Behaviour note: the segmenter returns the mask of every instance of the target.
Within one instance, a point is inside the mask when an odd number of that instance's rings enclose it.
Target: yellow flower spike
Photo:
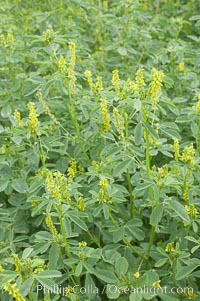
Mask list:
[[[177,68],[177,71],[182,72],[184,71],[185,66],[184,62],[180,62]]]
[[[18,127],[21,128],[23,127],[23,123],[21,119],[21,115],[19,111],[16,110],[13,115],[14,115],[15,118],[17,122]]]
[[[134,273],[134,276],[136,279],[140,278],[140,274],[138,270],[137,272]]]
[[[150,99],[151,101],[152,99],[153,104],[157,104],[159,101],[158,97],[158,93],[161,91],[162,83],[164,75],[164,73],[155,69],[153,69],[152,72],[152,80],[149,86],[149,89],[147,95]]]
[[[124,137],[124,120],[120,114],[117,108],[114,108],[113,111],[113,115],[114,123],[115,127],[122,138]]]
[[[108,179],[101,178],[99,182],[100,190],[98,195],[99,199],[99,203],[107,203],[109,200],[109,196],[107,190],[107,189],[109,185],[108,181],[106,180]]]
[[[20,274],[21,272],[21,267],[20,260],[17,254],[12,254],[13,259],[15,267],[15,271]]]
[[[184,294],[186,297],[187,298],[191,299],[195,299],[199,296],[193,292],[193,288],[191,291],[191,287],[190,289],[189,287],[185,289]]]
[[[57,230],[54,225],[51,217],[50,214],[46,213],[45,222],[50,231],[51,234],[55,241],[58,242],[60,241],[58,232],[57,231]]]
[[[35,108],[35,104],[33,102],[29,102],[27,106],[29,110],[29,119],[27,123],[27,125],[29,129],[32,132],[30,133],[36,134],[37,132],[38,126],[39,124],[38,115]]]
[[[71,57],[68,71],[69,85],[71,92],[72,93],[76,92],[75,91],[75,79],[76,81],[75,74],[75,66],[76,58],[75,47],[75,43],[71,42],[69,44],[69,48]]]
[[[105,132],[109,132],[111,127],[110,124],[110,120],[107,107],[107,101],[102,99],[101,102],[101,112],[103,119],[104,130]]]
[[[66,70],[66,61],[63,55],[61,55],[58,61],[58,67],[59,71],[63,74],[65,74]]]
[[[99,75],[96,79],[95,89],[96,91],[95,90],[96,94],[99,94],[103,89],[102,77],[100,76]]]
[[[178,161],[180,156],[180,149],[179,142],[176,138],[176,140],[174,140],[173,150],[174,154],[174,157],[176,161]]]
[[[87,70],[84,72],[84,74],[87,79],[87,81],[91,91],[94,92],[95,91],[95,87],[93,82],[92,75],[91,71]]]
[[[82,197],[79,197],[77,203],[76,208],[80,211],[85,211],[86,207],[86,206]]]
[[[195,151],[192,144],[191,146],[187,147],[184,148],[182,156],[180,158],[183,162],[193,165],[194,165],[195,161],[195,157],[194,159],[195,153]]]
[[[112,73],[112,82],[115,92],[118,93],[120,92],[119,79],[119,71],[117,70],[113,70]]]
[[[2,285],[3,290],[5,291],[17,301],[26,301],[26,300],[21,294],[19,290],[16,285],[16,283],[10,284],[12,283],[8,282],[7,283]]]
[[[143,73],[144,69],[145,68],[141,67],[137,70],[135,78],[135,86],[136,84],[135,88],[137,92],[138,95],[142,96],[144,92],[145,83],[144,79],[144,75]]]
[[[67,175],[71,181],[72,180],[73,180],[75,176],[77,173],[77,163],[75,159],[76,158],[71,158],[68,170],[67,171]]]
[[[194,204],[189,205],[187,206],[186,204],[185,208],[188,215],[188,216],[193,217],[197,217],[195,216],[199,215],[199,213]]]

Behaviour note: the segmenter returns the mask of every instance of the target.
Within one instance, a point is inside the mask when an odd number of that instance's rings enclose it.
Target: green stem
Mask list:
[[[101,246],[99,240],[95,238],[89,230],[87,232],[93,242],[100,248],[101,248]]]
[[[133,246],[132,245],[125,236],[123,239],[123,242],[129,247],[130,247],[131,250],[140,257],[144,259],[146,259],[146,256],[142,254]]]
[[[65,247],[65,251],[68,258],[71,258],[72,256],[70,251],[69,248],[67,241],[67,238],[65,230],[63,221],[62,208],[61,206],[63,205],[59,204],[58,208],[57,206],[57,211],[59,218],[61,229],[62,236]]]
[[[152,226],[150,236],[150,238],[147,251],[147,259],[148,259],[150,254],[153,243],[155,236],[155,226]]]
[[[128,168],[126,173],[127,177],[127,180],[129,193],[130,203],[130,217],[133,218],[133,212],[134,198],[132,192],[132,187],[130,174],[128,170]]]

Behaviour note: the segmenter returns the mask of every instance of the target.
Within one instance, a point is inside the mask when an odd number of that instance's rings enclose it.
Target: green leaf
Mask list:
[[[113,285],[108,284],[106,288],[106,292],[107,296],[109,299],[110,300],[116,299],[119,298],[120,294],[120,291],[118,287],[119,286]]]
[[[116,230],[113,234],[113,242],[116,243],[122,240],[124,236],[124,229],[125,228],[121,227],[120,228]]]
[[[146,183],[142,183],[136,186],[135,190],[137,193],[140,192],[145,191],[154,184],[151,182],[144,182]]]
[[[116,272],[119,277],[123,276],[127,273],[128,269],[128,262],[125,257],[119,257],[116,262],[115,264],[115,268]]]
[[[97,290],[96,285],[93,280],[90,274],[88,273],[86,273],[85,282],[85,288],[91,288],[86,290],[86,294],[89,298],[89,300],[93,300],[95,299],[96,301],[96,295],[97,291],[95,290]]]
[[[179,139],[177,140],[181,139],[181,137],[179,133],[177,133],[179,132],[173,129],[165,128],[160,127],[162,128],[159,129],[168,136],[172,138],[173,139]]]
[[[183,205],[178,202],[174,200],[170,200],[172,201],[168,202],[170,208],[174,210],[174,211],[177,215],[178,216],[183,220],[187,222],[191,221],[190,220],[187,214]]]
[[[141,123],[138,123],[135,128],[134,131],[135,144],[138,145],[140,145],[142,141],[143,135],[143,127]]]
[[[24,296],[24,297],[28,295],[31,290],[34,279],[32,276],[31,278],[30,278],[23,282],[23,283],[20,288],[20,293],[21,291],[22,296]]]
[[[38,275],[39,278],[40,276],[40,279],[47,278],[55,278],[60,277],[62,276],[61,272],[60,272],[56,270],[47,270],[40,272]]]
[[[154,226],[158,225],[162,218],[163,212],[163,204],[161,203],[155,207],[152,212],[150,216],[150,223],[153,227]]]
[[[59,248],[58,244],[55,243],[53,244],[52,245],[49,252],[49,265],[48,265],[50,270],[53,270],[57,268],[57,264],[59,256]]]
[[[75,276],[78,277],[80,276],[82,271],[83,267],[82,261],[79,261],[78,265],[76,267],[75,272]]]
[[[85,231],[88,231],[88,228],[86,224],[84,223],[86,222],[84,222],[78,217],[74,215],[73,216],[70,212],[69,218],[82,229]]]
[[[7,187],[9,182],[7,179],[3,179],[1,180],[0,181],[0,192],[4,191]]]
[[[108,284],[117,283],[117,278],[114,273],[108,270],[99,269],[97,268],[94,274],[96,275],[96,277]]]
[[[163,258],[159,260],[155,263],[155,267],[160,267],[164,265],[168,260],[168,258]]]
[[[129,300],[132,301],[142,301],[143,299],[143,297],[141,293],[140,293],[134,292],[136,293],[131,293],[129,297]]]
[[[130,159],[126,159],[128,160],[125,160],[121,162],[118,163],[117,166],[116,165],[113,173],[115,177],[121,176],[124,172],[126,172],[127,169],[133,161]]]
[[[32,253],[33,249],[34,248],[29,247],[29,248],[24,249],[22,256],[23,260],[24,259],[28,258],[31,253]]]
[[[176,280],[180,280],[184,279],[190,275],[198,266],[200,266],[200,264],[198,265],[196,264],[190,264],[192,265],[185,266],[180,268],[177,272],[175,276]]]
[[[157,133],[152,127],[152,126],[147,123],[143,123],[145,127],[148,131],[155,139],[159,139],[159,137]]]
[[[28,189],[28,186],[25,180],[23,179],[17,179],[12,182],[12,186],[14,190],[20,193],[26,193]]]

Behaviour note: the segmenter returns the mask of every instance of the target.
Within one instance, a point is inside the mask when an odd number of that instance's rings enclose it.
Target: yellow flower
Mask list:
[[[12,296],[16,301],[26,301],[25,297],[24,299],[16,285],[16,283],[11,284],[10,282],[5,283],[7,284],[3,284],[3,286],[2,286],[4,291],[8,292],[8,294]]]
[[[27,106],[29,110],[29,121],[27,123],[29,129],[33,134],[37,133],[38,126],[39,122],[38,119],[38,115],[35,108],[35,104],[33,102],[29,102]]]
[[[177,69],[179,72],[183,72],[185,67],[185,65],[183,61],[181,62],[180,62],[177,68]]]
[[[100,76],[99,75],[96,79],[95,90],[95,94],[99,94],[103,89],[102,77]]]
[[[113,111],[113,116],[115,128],[116,128],[119,134],[123,139],[124,135],[124,120],[120,114],[117,108],[114,108]]]
[[[82,248],[87,246],[87,242],[83,241],[78,243],[78,248]]]
[[[172,243],[168,243],[166,246],[165,251],[168,253],[174,252],[175,251],[174,246],[174,242],[170,242]]]
[[[73,288],[70,286],[69,286],[65,288],[65,296],[70,299],[71,299],[73,291]]]
[[[110,120],[107,107],[107,101],[105,100],[101,100],[101,111],[103,119],[104,129],[105,132],[109,132],[110,130]]]
[[[71,158],[68,170],[67,171],[67,175],[71,181],[72,180],[73,180],[75,176],[77,173],[77,163],[75,159],[76,158]]]
[[[177,162],[180,156],[180,152],[179,154],[180,149],[179,145],[179,141],[177,140],[178,139],[174,140],[173,150],[174,154],[174,157]]]
[[[195,157],[194,159],[195,153],[195,151],[192,144],[191,146],[187,147],[184,148],[182,156],[180,158],[183,162],[193,165],[194,165],[195,161]]]
[[[85,77],[86,75],[87,81],[91,91],[94,92],[95,91],[95,87],[93,82],[92,75],[91,71],[87,70],[84,72]]]
[[[86,207],[86,206],[82,197],[79,197],[77,203],[76,208],[80,211],[85,211]]]
[[[134,277],[137,279],[140,278],[140,273],[138,271],[134,273]]]
[[[46,214],[45,222],[50,231],[52,236],[56,242],[59,242],[60,241],[59,236],[57,230],[54,225],[51,217],[50,214],[46,213],[45,216]]]
[[[185,206],[187,214],[189,215],[187,216],[193,217],[197,217],[195,216],[199,215],[199,213],[194,204],[192,204],[188,206]]]
[[[144,92],[145,83],[144,78],[143,69],[144,71],[143,67],[141,67],[137,70],[135,78],[135,88],[133,89],[137,90],[134,92],[137,92],[138,95],[142,96]]]
[[[107,189],[109,185],[108,181],[106,179],[102,178],[101,178],[99,182],[99,186],[101,187],[98,195],[99,199],[99,203],[107,203],[109,200],[109,196],[107,190]]]
[[[112,82],[115,92],[118,93],[120,92],[119,79],[119,71],[117,70],[113,70],[112,73]]]
[[[60,72],[64,74],[65,74],[66,70],[66,61],[63,55],[61,55],[58,61],[58,67]]]
[[[19,111],[16,110],[14,113],[14,116],[17,122],[19,128],[22,128],[23,127],[23,123],[21,119],[21,115]]]
[[[160,284],[161,280],[159,280],[155,282],[152,284],[152,287],[156,289],[160,289],[161,288]]]
[[[152,72],[152,80],[149,86],[149,89],[147,95],[154,104],[157,104],[159,102],[158,95],[158,94],[161,90],[163,77],[164,77],[164,73],[155,69],[153,69]]]
[[[198,298],[198,295],[193,292],[193,288],[191,291],[191,288],[187,287],[189,288],[185,288],[184,295],[185,293],[186,298],[192,299],[196,299],[197,296]]]

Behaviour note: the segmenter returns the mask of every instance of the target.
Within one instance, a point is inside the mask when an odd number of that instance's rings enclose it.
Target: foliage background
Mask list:
[[[1,285],[5,289],[0,292],[2,301],[19,300],[135,300],[186,300],[199,297],[200,258],[199,218],[200,106],[199,76],[200,64],[199,49],[200,37],[200,2],[195,0],[187,1],[133,1],[129,0],[103,1],[35,1],[6,1],[0,7],[0,62],[1,80],[0,95],[1,120],[0,190],[1,206],[0,239]],[[55,284],[68,287],[76,285],[98,287],[99,294],[73,294],[69,288],[65,295],[36,293],[36,284],[50,287]],[[123,288],[150,286],[151,287],[193,287],[194,295],[187,292],[180,294],[123,294]],[[158,90],[159,101],[152,102],[148,93],[152,80],[152,67],[164,73],[162,92]],[[136,91],[137,75],[138,68],[144,75],[145,85],[144,90]],[[122,290],[118,293],[109,291],[109,285],[115,285]],[[75,67],[73,63],[73,44],[75,44]],[[88,75],[86,69],[92,72],[92,85]],[[118,70],[119,76],[114,78],[113,70]],[[105,285],[108,289],[104,294],[100,293]]]

